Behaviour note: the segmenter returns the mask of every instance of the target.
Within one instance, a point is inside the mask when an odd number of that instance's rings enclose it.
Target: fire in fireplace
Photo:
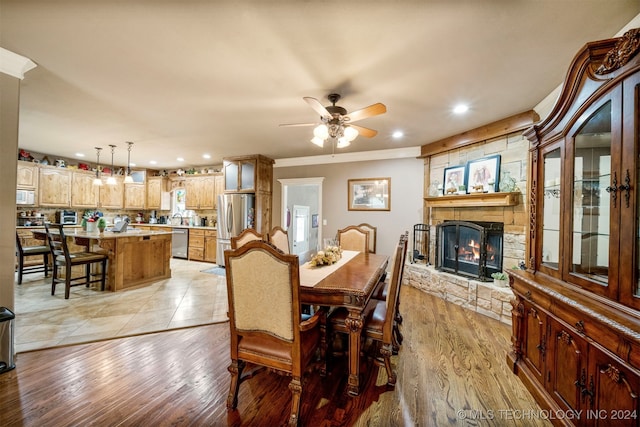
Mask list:
[[[475,222],[451,220],[437,225],[436,230],[436,269],[484,281],[492,281],[491,274],[502,271],[503,245],[503,224],[495,222]]]

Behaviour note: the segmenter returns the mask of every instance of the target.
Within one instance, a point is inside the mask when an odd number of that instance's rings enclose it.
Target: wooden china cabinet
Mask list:
[[[512,348],[507,358],[511,367],[544,408],[562,412],[563,417],[551,417],[555,425],[640,426],[640,192],[640,54],[640,29],[635,29],[618,38],[589,43],[574,57],[555,108],[545,120],[524,133],[530,142],[530,219],[527,270],[510,271],[511,286],[514,290]]]

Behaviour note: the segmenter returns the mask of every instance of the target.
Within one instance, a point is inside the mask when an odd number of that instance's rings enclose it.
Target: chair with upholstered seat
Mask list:
[[[393,371],[390,358],[393,353],[393,345],[394,323],[400,284],[400,274],[402,270],[403,256],[406,252],[407,240],[406,235],[402,235],[393,255],[393,272],[391,276],[389,290],[385,301],[371,299],[365,310],[365,317],[363,325],[363,336],[376,342],[376,362],[385,366],[389,385],[394,385],[396,381],[396,375]],[[335,310],[330,316],[328,324],[332,331],[349,334],[347,323],[348,312],[346,308],[342,307]]]
[[[400,300],[399,291],[402,283],[408,245],[408,233],[407,231],[401,237],[401,239],[405,239],[407,243],[404,247],[404,253],[402,254],[403,258],[401,262],[401,268],[399,275],[398,295],[396,301],[396,312],[393,333],[394,331],[393,338],[394,338],[393,349],[394,353],[398,352],[403,340],[403,336],[398,326],[402,323],[403,319],[400,313]],[[372,299],[380,300],[383,301],[387,299],[390,286],[390,280],[381,280],[376,286],[372,294]],[[393,269],[396,263],[392,261],[391,268]],[[391,275],[393,275],[393,271],[392,269]]]
[[[303,387],[301,378],[306,366],[311,362],[321,339],[320,325],[326,320],[324,310],[317,311],[309,320],[301,321],[299,263],[297,255],[284,254],[268,242],[256,240],[247,243],[237,249],[225,251],[226,276],[229,312],[231,363],[228,369],[231,374],[230,390],[227,400],[227,408],[234,409],[237,405],[239,388],[243,369],[247,363],[269,368],[292,376],[289,386],[292,396],[289,426],[296,426],[298,422]]]
[[[44,272],[44,276],[47,277],[48,273],[50,249],[48,245],[26,246],[23,246],[20,237],[16,231],[16,250],[17,262],[18,284],[22,284],[24,274],[40,272]],[[36,264],[31,264],[25,263],[27,256],[40,256],[41,254],[44,262]]]
[[[283,228],[279,226],[275,226],[268,235],[268,241],[286,254],[290,254],[290,248],[289,244],[288,233]]]
[[[362,223],[358,225],[358,227],[369,232],[369,238],[368,249],[369,253],[376,253],[376,246],[377,228],[367,223]]]
[[[338,245],[344,250],[359,251],[367,254],[369,246],[369,232],[357,226],[349,226],[338,230]]]
[[[105,291],[106,279],[107,261],[108,257],[106,253],[90,252],[70,252],[64,230],[63,224],[49,224],[45,223],[45,227],[52,257],[53,270],[51,295],[55,295],[55,288],[58,283],[64,283],[65,287],[65,299],[69,299],[70,295],[70,287],[85,284],[87,288],[93,283],[101,283],[101,291]],[[99,278],[94,279],[90,268],[96,264],[100,264],[101,270],[99,274]],[[76,266],[84,266],[84,275],[74,277],[72,268]],[[64,269],[64,277],[60,277],[59,269]],[[52,228],[56,232],[51,232]]]
[[[247,228],[242,231],[238,236],[231,237],[230,243],[232,249],[236,249],[250,241],[257,240],[262,240],[262,241],[266,240],[264,234],[258,233],[255,229]]]

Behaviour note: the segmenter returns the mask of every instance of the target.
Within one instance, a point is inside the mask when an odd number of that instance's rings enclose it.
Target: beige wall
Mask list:
[[[17,163],[19,103],[19,94],[20,80],[0,72],[0,145],[2,152],[0,159],[0,289],[0,305],[14,310],[14,280],[16,207],[15,202]]]
[[[323,237],[333,237],[339,228],[365,222],[377,227],[377,253],[389,254],[401,233],[409,230],[411,243],[413,225],[423,221],[423,209],[422,211],[424,165],[421,159],[413,158],[395,159],[287,167],[275,167],[274,172],[273,215],[273,225],[281,225],[281,207],[282,199],[281,186],[277,179],[285,179],[323,177],[322,212],[327,225],[323,226]],[[347,179],[391,177],[391,211],[347,211]]]

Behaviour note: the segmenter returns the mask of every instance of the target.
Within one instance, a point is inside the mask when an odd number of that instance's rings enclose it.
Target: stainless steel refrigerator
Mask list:
[[[222,194],[218,196],[218,202],[217,207],[218,211],[217,224],[217,252],[216,261],[219,266],[224,266],[224,250],[231,248],[230,243],[231,237],[238,236],[245,228],[254,228],[254,204],[255,196],[252,194]]]

